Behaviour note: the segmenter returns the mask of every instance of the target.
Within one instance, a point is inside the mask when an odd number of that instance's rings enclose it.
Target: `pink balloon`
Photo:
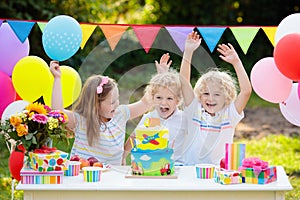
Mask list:
[[[2,116],[2,114],[5,109],[9,104],[15,100],[16,96],[16,92],[13,86],[11,78],[6,74],[2,72],[0,72],[0,108],[0,116]]]
[[[12,75],[12,72],[15,65],[20,59],[24,57],[29,55],[29,43],[28,38],[22,43],[15,34],[13,30],[11,28],[8,23],[3,23],[0,28],[0,70],[10,76]]]
[[[279,104],[281,112],[286,119],[291,123],[297,126],[300,126],[300,101],[298,97],[297,90],[299,84],[294,82],[291,93],[287,100]]]
[[[276,65],[273,57],[267,57],[258,61],[254,66],[251,71],[250,78],[254,91],[263,99],[272,103],[279,103],[285,100],[289,97],[292,87],[292,81],[282,74],[278,69]]]

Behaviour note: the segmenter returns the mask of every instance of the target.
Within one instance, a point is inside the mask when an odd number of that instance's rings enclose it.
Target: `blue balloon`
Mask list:
[[[64,15],[60,15],[53,18],[46,24],[42,37],[42,41],[43,47],[46,53],[51,59],[59,61],[63,61],[68,59],[74,55],[78,50],[80,46],[82,39],[82,31],[80,26],[78,22],[73,18],[69,16]]]

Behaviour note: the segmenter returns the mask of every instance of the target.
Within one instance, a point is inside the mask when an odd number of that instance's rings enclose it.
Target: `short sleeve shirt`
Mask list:
[[[75,113],[76,120],[75,137],[74,143],[71,151],[71,155],[78,155],[86,159],[92,156],[96,158],[101,162],[114,165],[121,165],[122,157],[124,150],[124,144],[125,136],[126,124],[130,117],[130,111],[127,105],[120,105],[116,110],[114,117],[108,122],[104,125],[100,125],[99,135],[98,139],[91,148],[88,143],[86,131],[86,122],[85,118],[81,116],[77,113]]]
[[[236,110],[234,103],[232,103],[224,108],[220,111],[214,116],[209,115],[203,108],[199,101],[195,98],[189,106],[184,111],[187,117],[188,123],[188,134],[184,149],[183,158],[185,165],[194,165],[200,163],[205,163],[210,164],[219,165],[220,161],[225,155],[225,143],[232,143],[234,134],[235,128],[240,121],[244,117],[244,113],[239,114]]]

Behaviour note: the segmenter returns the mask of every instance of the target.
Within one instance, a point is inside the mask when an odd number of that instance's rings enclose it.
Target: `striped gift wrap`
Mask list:
[[[64,171],[56,171],[42,172],[36,171],[32,169],[27,168],[23,168],[20,173],[21,177],[21,184],[61,184],[63,183],[63,179]]]

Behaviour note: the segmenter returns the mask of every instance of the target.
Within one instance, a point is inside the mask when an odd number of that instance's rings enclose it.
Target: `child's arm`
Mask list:
[[[59,63],[58,61],[51,61],[50,64],[50,70],[54,78],[52,93],[52,97],[51,104],[52,109],[56,110],[60,110],[66,113],[68,117],[68,122],[67,124],[68,128],[72,129],[75,128],[75,120],[73,115],[71,111],[65,110],[63,106],[62,90],[61,79],[61,72],[60,68]]]
[[[195,32],[193,30],[193,32],[189,34],[186,40],[185,44],[185,48],[180,69],[180,77],[183,95],[184,101],[186,106],[187,106],[191,103],[194,98],[194,94],[193,89],[190,83],[191,65],[192,57],[195,50],[200,46],[201,42],[200,36]]]
[[[252,91],[252,87],[250,81],[242,63],[238,55],[233,46],[229,43],[228,44],[228,45],[224,44],[218,45],[217,51],[221,53],[220,58],[229,63],[233,65],[234,68],[237,75],[240,91],[235,102],[235,106],[237,110],[238,113],[241,113],[244,109],[250,97]]]
[[[132,148],[132,144],[135,139],[135,137],[134,132],[132,133],[131,134],[126,141],[124,147],[124,151],[122,161],[122,165],[126,165],[126,159],[130,152],[133,147]]]
[[[170,67],[172,63],[172,60],[168,60],[170,59],[169,53],[166,53],[162,55],[160,59],[160,60],[159,64],[158,61],[155,61],[156,69],[157,69],[157,73],[161,73],[168,72]]]

